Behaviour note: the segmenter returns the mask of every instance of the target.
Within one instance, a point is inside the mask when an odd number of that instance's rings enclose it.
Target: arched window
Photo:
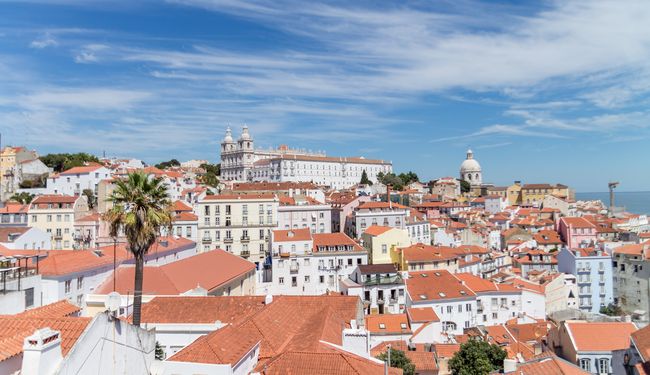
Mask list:
[[[478,180],[479,180],[479,176],[478,172],[475,176],[475,179]]]
[[[467,174],[468,181],[469,179],[471,182],[472,178],[471,174]]]

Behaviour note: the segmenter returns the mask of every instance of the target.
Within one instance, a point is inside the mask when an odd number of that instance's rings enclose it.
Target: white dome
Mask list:
[[[468,159],[462,162],[460,169],[461,173],[470,172],[479,172],[481,171],[481,167],[479,163],[474,159]]]
[[[228,127],[226,131],[226,134],[224,138],[223,142],[227,143],[231,143],[233,142],[232,133],[230,127]]]

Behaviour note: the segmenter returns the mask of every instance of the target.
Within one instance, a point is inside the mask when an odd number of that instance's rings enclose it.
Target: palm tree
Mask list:
[[[110,223],[110,235],[116,239],[119,233],[123,232],[127,240],[129,249],[135,259],[135,277],[133,311],[133,325],[140,326],[143,277],[144,256],[151,246],[155,243],[163,228],[168,228],[170,233],[172,220],[170,210],[170,201],[164,185],[161,178],[150,178],[143,171],[128,174],[127,180],[116,180],[116,187],[108,199],[114,206],[105,214],[105,219]]]

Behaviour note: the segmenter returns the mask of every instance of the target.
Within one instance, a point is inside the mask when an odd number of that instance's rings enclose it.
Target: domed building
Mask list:
[[[482,174],[481,167],[478,161],[474,159],[473,153],[471,149],[468,149],[466,158],[463,162],[460,167],[460,179],[469,182],[471,186],[480,186],[482,183]]]

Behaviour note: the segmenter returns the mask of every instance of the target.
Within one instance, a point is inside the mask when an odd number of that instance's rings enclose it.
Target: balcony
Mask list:
[[[60,234],[55,234],[52,236],[54,240],[60,240],[64,237]]]
[[[342,268],[341,267],[337,265],[338,266],[319,266],[318,269],[320,271],[330,271],[335,272],[333,271],[338,271]]]
[[[477,305],[477,311],[478,313],[482,313],[484,310],[484,305],[481,303]]]
[[[363,286],[389,285],[394,284],[402,284],[404,283],[402,278],[399,274],[394,276],[385,277],[372,277],[362,282]]]
[[[240,256],[246,258],[248,258],[250,255],[250,251],[246,250],[244,250],[240,252]]]
[[[224,243],[231,244],[233,243],[233,238],[231,237],[227,237],[225,238],[224,239]]]
[[[291,274],[295,274],[299,272],[299,265],[297,264],[291,264],[289,268]]]
[[[212,243],[212,239],[210,238],[202,238],[202,243],[205,244],[210,244]]]
[[[398,302],[396,298],[390,298],[389,301],[390,304],[397,304]]]
[[[240,240],[242,244],[243,243],[249,243],[250,241],[250,237],[248,236],[242,236]]]

